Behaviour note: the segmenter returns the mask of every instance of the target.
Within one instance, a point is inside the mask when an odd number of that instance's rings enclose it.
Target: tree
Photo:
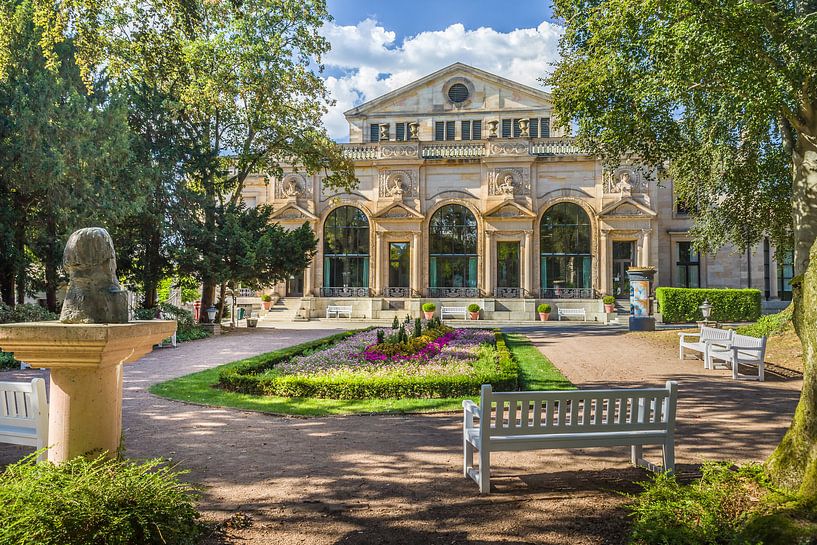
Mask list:
[[[817,233],[817,3],[811,1],[755,0],[556,0],[556,14],[567,24],[561,44],[562,61],[547,81],[553,85],[555,111],[562,126],[576,125],[579,143],[612,163],[629,156],[655,168],[661,177],[669,175],[687,200],[694,200],[699,233],[710,246],[729,240],[744,246],[767,233],[785,247],[792,232],[795,252],[795,266],[802,282],[795,293],[795,325],[804,347],[805,367],[803,391],[790,428],[766,466],[775,480],[809,498],[817,498],[817,332],[815,310],[817,302],[817,258],[812,259]]]

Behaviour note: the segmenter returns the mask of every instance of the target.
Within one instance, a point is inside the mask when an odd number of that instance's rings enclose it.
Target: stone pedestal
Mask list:
[[[217,323],[206,323],[204,324],[200,324],[202,328],[209,332],[211,336],[219,336],[221,333],[221,325]]]
[[[176,321],[153,320],[118,324],[65,324],[58,322],[43,322],[0,325],[0,346],[33,367],[51,369],[49,412],[48,460],[56,464],[93,451],[106,451],[112,455],[117,451],[121,439],[122,385],[123,364],[135,361],[151,351],[153,346],[172,335],[176,328]]]

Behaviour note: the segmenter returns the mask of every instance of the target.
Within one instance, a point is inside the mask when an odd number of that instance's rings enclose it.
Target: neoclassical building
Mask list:
[[[322,185],[322,175],[291,171],[278,180],[259,175],[248,182],[244,195],[247,205],[273,204],[276,221],[293,228],[309,222],[319,239],[318,254],[310,267],[274,290],[303,316],[322,317],[328,304],[352,305],[355,317],[377,318],[419,313],[422,301],[461,307],[474,301],[482,307],[484,319],[533,320],[536,305],[545,300],[557,306],[585,306],[592,314],[602,310],[597,298],[607,293],[623,299],[630,293],[625,272],[629,266],[656,266],[658,285],[696,287],[758,287],[770,301],[786,297],[791,268],[777,264],[767,243],[748,254],[737,254],[728,247],[713,256],[698,255],[692,248],[688,232],[692,220],[674,200],[671,180],[659,183],[638,164],[624,164],[606,171],[598,159],[581,151],[567,135],[554,129],[549,94],[463,64],[457,63],[346,112],[350,130],[345,152],[354,161],[359,185],[352,193],[336,192]]]

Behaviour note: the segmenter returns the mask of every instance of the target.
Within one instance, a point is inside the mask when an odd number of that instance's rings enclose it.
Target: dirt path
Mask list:
[[[195,406],[155,398],[145,391],[151,383],[334,332],[327,330],[263,330],[207,340],[158,351],[126,369],[124,415],[127,455],[134,457],[168,456],[190,470],[190,479],[205,486],[201,507],[208,518],[221,520],[238,511],[252,515],[252,528],[235,532],[241,543],[308,544],[618,544],[626,541],[625,500],[619,492],[637,490],[631,482],[645,479],[643,471],[629,467],[626,448],[496,454],[493,461],[495,493],[479,498],[475,483],[461,478],[460,414],[413,416],[368,416],[298,419]],[[734,383],[717,372],[704,376],[699,362],[680,363],[674,354],[662,352],[607,329],[552,328],[528,333],[554,362],[579,386],[662,384],[668,377],[682,381],[682,406],[679,412],[679,471],[690,471],[700,459],[719,458],[762,459],[782,434],[797,397],[798,382]],[[18,459],[26,449],[0,444],[0,465]],[[30,378],[36,371],[0,373],[0,381],[7,377]]]

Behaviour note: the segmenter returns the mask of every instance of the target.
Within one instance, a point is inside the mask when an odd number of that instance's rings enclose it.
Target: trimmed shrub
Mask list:
[[[793,305],[789,305],[785,310],[779,313],[763,316],[757,320],[754,324],[744,326],[737,328],[737,333],[755,337],[767,337],[782,333],[789,328],[792,322],[793,312]]]
[[[0,477],[0,543],[20,545],[196,545],[202,533],[195,504],[197,498],[192,486],[179,480],[180,473],[167,466],[159,459],[141,463],[125,460],[110,460],[102,457],[90,460],[79,457],[58,466],[50,463],[36,463],[34,455],[7,467]]]
[[[656,296],[663,321],[669,323],[683,323],[699,321],[703,319],[699,306],[707,299],[712,305],[711,320],[723,322],[734,322],[755,321],[759,318],[761,309],[761,292],[756,289],[706,289],[658,287],[656,291]]]
[[[35,304],[20,304],[10,307],[4,303],[0,302],[0,324],[5,323],[15,323],[45,321],[52,321],[60,318],[57,314],[52,313],[42,306]]]
[[[271,302],[272,300],[272,296],[269,294],[262,294],[260,298],[262,302]]]
[[[205,338],[210,335],[205,329],[197,324],[194,320],[192,312],[186,310],[175,306],[169,303],[163,302],[155,308],[145,309],[143,308],[134,310],[134,318],[138,320],[148,320],[157,319],[157,315],[160,313],[168,319],[176,320],[177,324],[177,342],[184,342]]]
[[[616,304],[615,303],[615,297],[611,295],[605,295],[602,299],[603,304],[608,305]]]
[[[311,343],[303,351],[278,353],[273,358],[268,354],[246,360],[221,372],[219,376],[219,383],[222,388],[246,394],[300,398],[304,397],[338,399],[403,398],[449,398],[479,395],[482,384],[490,383],[498,391],[518,390],[519,367],[505,343],[502,333],[495,333],[496,346],[494,356],[495,360],[486,365],[474,365],[478,372],[473,375],[381,376],[366,377],[359,374],[305,375],[277,375],[273,372],[265,373],[279,363],[293,356],[322,348],[358,332],[353,330]]]
[[[539,305],[538,304],[537,311],[539,313],[550,313],[552,308],[550,304],[543,303]]]
[[[434,303],[428,302],[429,303],[424,303],[422,306],[422,310],[425,312],[433,312],[436,310],[436,306]]]
[[[480,310],[480,306],[474,302],[467,307],[468,312],[479,312]]]

